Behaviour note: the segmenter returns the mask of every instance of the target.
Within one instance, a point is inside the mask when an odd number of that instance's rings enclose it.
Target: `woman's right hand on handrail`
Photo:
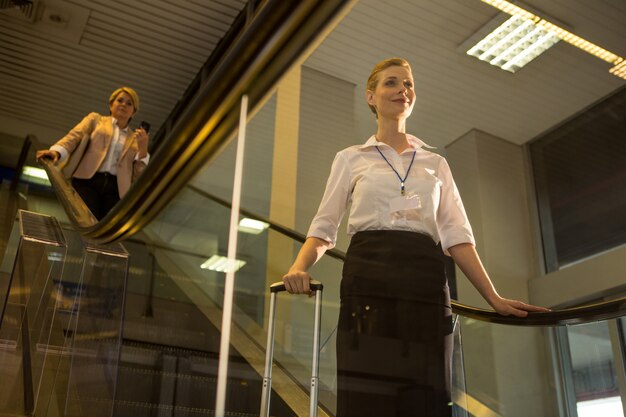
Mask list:
[[[56,151],[48,149],[46,150],[40,150],[36,152],[36,158],[37,160],[44,159],[51,159],[54,165],[55,164],[57,163],[60,157],[60,153]]]

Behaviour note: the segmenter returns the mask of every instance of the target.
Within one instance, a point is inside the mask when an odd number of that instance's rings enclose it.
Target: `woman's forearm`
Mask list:
[[[300,250],[293,264],[290,268],[288,272],[283,278],[286,290],[291,293],[298,294],[311,294],[309,283],[311,279],[308,269],[320,259],[330,245],[327,241],[309,236]]]
[[[495,298],[500,298],[482,263],[474,246],[468,242],[450,247],[448,250],[454,261],[486,301],[492,306]]]
[[[309,270],[310,267],[318,261],[329,247],[329,243],[325,240],[313,237],[308,237],[301,248],[294,262],[288,272],[299,271],[305,272]]]

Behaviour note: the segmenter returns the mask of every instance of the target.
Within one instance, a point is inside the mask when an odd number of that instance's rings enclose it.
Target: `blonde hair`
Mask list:
[[[390,58],[379,62],[375,65],[368,78],[366,85],[366,90],[374,92],[378,83],[379,79],[379,74],[386,69],[393,66],[400,66],[405,68],[411,71],[411,68],[407,60],[400,58]],[[375,107],[369,104],[368,105],[372,111],[377,117],[377,112]]]
[[[133,104],[135,114],[139,109],[139,103],[140,105],[139,97],[135,90],[129,87],[121,87],[117,89],[110,95],[108,103],[111,105],[118,95],[123,92],[129,95]]]

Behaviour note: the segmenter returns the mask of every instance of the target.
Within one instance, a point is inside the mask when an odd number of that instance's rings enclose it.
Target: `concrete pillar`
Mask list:
[[[301,66],[296,66],[287,74],[283,78],[277,88],[275,119],[275,134],[273,151],[271,187],[269,218],[273,221],[290,228],[295,228],[296,212],[296,195],[298,156],[299,123],[300,115]],[[268,234],[267,250],[266,289],[272,283],[279,280],[286,273],[294,258],[294,247],[292,239],[270,230]],[[281,316],[290,317],[289,303],[281,311]],[[275,339],[279,342],[283,342],[283,332],[278,330]],[[265,318],[269,305],[269,296],[266,305]]]

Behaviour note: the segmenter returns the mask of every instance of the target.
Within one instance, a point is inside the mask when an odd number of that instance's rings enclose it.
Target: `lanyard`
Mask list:
[[[388,160],[380,150],[378,146],[376,146],[376,149],[391,168],[397,176],[401,183],[401,195],[405,195],[405,182],[409,174],[415,158],[416,152],[415,150],[414,152],[411,161],[404,178],[402,178],[398,172]]]

